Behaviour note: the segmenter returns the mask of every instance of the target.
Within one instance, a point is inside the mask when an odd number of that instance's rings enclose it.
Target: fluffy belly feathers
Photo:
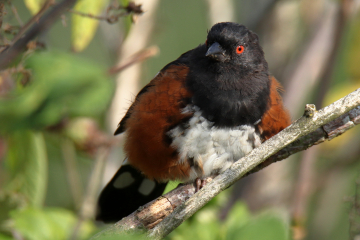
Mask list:
[[[179,154],[179,165],[188,162],[191,167],[188,179],[180,179],[184,181],[189,181],[225,171],[234,162],[243,157],[253,149],[261,144],[260,136],[255,130],[255,126],[245,125],[229,128],[219,128],[212,125],[214,124],[201,116],[201,112],[199,108],[195,106],[188,106],[184,109],[183,113],[193,112],[193,116],[185,126],[178,126],[174,128],[167,133],[172,140],[171,146],[177,150]]]

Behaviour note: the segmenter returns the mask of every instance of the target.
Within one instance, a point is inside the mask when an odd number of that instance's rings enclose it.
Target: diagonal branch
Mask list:
[[[44,14],[47,9],[54,4],[55,4],[54,0],[47,0],[43,5],[39,12],[34,15],[19,31],[12,41],[12,43],[14,43],[20,39],[28,28],[34,23],[38,21],[39,21],[40,17]]]
[[[76,0],[64,0],[56,5],[50,10],[36,22],[36,18],[32,18],[29,22],[33,23],[32,27],[27,30],[22,36],[16,37],[15,42],[8,48],[1,52],[0,57],[0,70],[5,69],[26,47],[27,43],[36,37],[41,33],[49,29],[54,22],[60,18],[61,14],[71,7],[75,4]],[[40,12],[42,12],[46,10],[48,6],[46,4]],[[51,1],[48,2],[50,5]]]
[[[92,239],[97,239],[110,234],[120,234],[126,232],[132,232],[138,230],[146,230],[150,238],[155,239],[160,239],[166,236],[184,221],[191,216],[219,193],[230,186],[239,179],[251,173],[258,171],[274,162],[279,161],[299,151],[306,149],[311,146],[332,139],[360,123],[360,88],[345,97],[322,109],[316,112],[314,105],[307,105],[305,109],[305,114],[290,126],[255,149],[246,156],[233,164],[229,169],[211,181],[198,192],[194,194],[195,189],[193,184],[184,185],[153,201],[145,205],[130,215],[109,228],[95,235]]]

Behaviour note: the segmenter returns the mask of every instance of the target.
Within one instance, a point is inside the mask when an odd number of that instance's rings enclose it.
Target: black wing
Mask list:
[[[112,179],[101,192],[98,202],[96,219],[106,223],[111,222],[115,222],[127,216],[136,210],[141,206],[149,202],[162,195],[167,183],[158,183],[155,181],[150,180],[146,178],[137,170],[130,165],[123,165],[118,171]]]

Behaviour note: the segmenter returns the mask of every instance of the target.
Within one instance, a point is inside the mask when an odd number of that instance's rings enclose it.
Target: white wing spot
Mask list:
[[[114,181],[113,186],[118,189],[124,188],[127,187],[132,184],[135,180],[129,172],[125,172],[123,173],[117,177],[118,178]]]
[[[145,195],[145,196],[150,194],[154,189],[156,184],[155,183],[154,181],[148,179],[144,179],[141,184],[138,190],[141,194]]]

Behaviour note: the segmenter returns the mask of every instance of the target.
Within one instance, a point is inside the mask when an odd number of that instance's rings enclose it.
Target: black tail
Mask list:
[[[96,219],[106,222],[115,222],[130,214],[136,210],[141,206],[160,196],[163,192],[167,184],[168,183],[158,183],[155,181],[150,180],[146,178],[137,170],[130,165],[125,165],[120,168],[112,179],[101,192],[98,202],[98,206]]]

